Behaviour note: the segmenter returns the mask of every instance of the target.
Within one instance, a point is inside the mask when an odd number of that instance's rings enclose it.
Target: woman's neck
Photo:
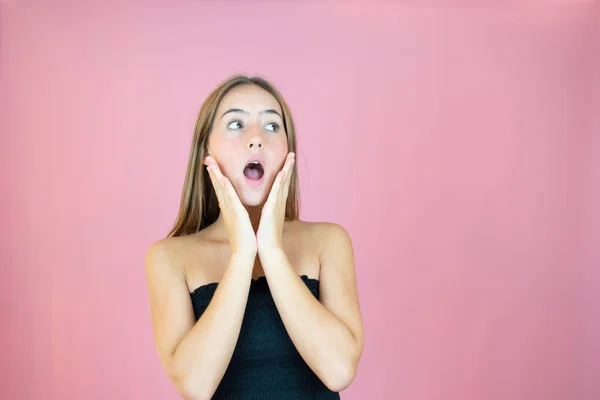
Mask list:
[[[249,217],[253,227],[255,233],[257,232],[259,225],[261,217],[262,211],[263,206],[261,205],[259,206],[245,206],[246,210],[248,211]]]
[[[258,229],[260,221],[263,205],[257,206],[244,206],[248,212],[251,223],[253,227],[254,232],[256,233]],[[226,229],[223,218],[222,213],[219,213],[218,217],[214,224],[214,229],[220,233],[219,237],[220,236],[226,237],[227,235]]]

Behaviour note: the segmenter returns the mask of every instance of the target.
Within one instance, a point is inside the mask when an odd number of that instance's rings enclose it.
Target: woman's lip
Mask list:
[[[244,175],[245,182],[252,186],[257,186],[261,185],[264,181],[265,179],[265,175],[263,175],[260,179],[256,180],[253,180],[248,178]]]
[[[260,163],[264,170],[266,167],[264,158],[258,155],[254,155],[256,156],[252,156],[248,159],[247,160],[245,165],[244,168],[250,164],[250,163],[255,161]]]

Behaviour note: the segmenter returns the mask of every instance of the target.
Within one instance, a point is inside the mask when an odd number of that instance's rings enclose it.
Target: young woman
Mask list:
[[[161,363],[180,394],[187,399],[335,399],[354,380],[363,348],[363,329],[358,300],[352,244],[346,230],[336,223],[300,221],[299,216],[298,176],[295,167],[296,137],[291,112],[278,90],[267,80],[237,75],[221,83],[204,102],[198,116],[177,219],[168,236],[152,244],[148,250],[145,263],[154,336]]]

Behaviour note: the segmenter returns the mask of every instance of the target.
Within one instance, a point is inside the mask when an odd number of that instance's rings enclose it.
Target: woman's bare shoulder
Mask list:
[[[326,236],[336,232],[337,231],[342,230],[346,231],[344,227],[338,223],[326,221],[308,221],[296,220],[296,229],[297,229],[305,234],[311,235],[318,239],[322,239]]]
[[[340,224],[334,222],[324,221],[304,221],[299,220],[294,221],[295,225],[293,229],[298,232],[310,242],[313,246],[313,248],[318,248],[320,253],[322,251],[324,246],[328,243],[331,238],[339,234],[346,235],[347,233],[346,229]]]
[[[204,232],[200,231],[194,234],[176,237],[165,238],[158,240],[149,247],[146,264],[146,272],[153,275],[165,276],[162,274],[175,275],[187,286],[188,291],[206,282],[216,281],[222,274],[221,268],[225,259],[226,252],[222,243],[216,241]]]
[[[173,237],[163,238],[152,243],[149,247],[146,254],[146,264],[161,266],[161,268],[173,268],[183,271],[186,262],[185,261],[191,252],[195,251],[199,248],[198,244],[202,242],[202,235],[197,233],[189,235]]]

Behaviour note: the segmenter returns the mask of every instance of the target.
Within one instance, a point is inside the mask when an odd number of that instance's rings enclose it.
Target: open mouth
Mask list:
[[[260,180],[264,175],[264,168],[262,164],[260,162],[256,161],[252,161],[246,165],[243,172],[246,177],[247,178],[251,180]]]

